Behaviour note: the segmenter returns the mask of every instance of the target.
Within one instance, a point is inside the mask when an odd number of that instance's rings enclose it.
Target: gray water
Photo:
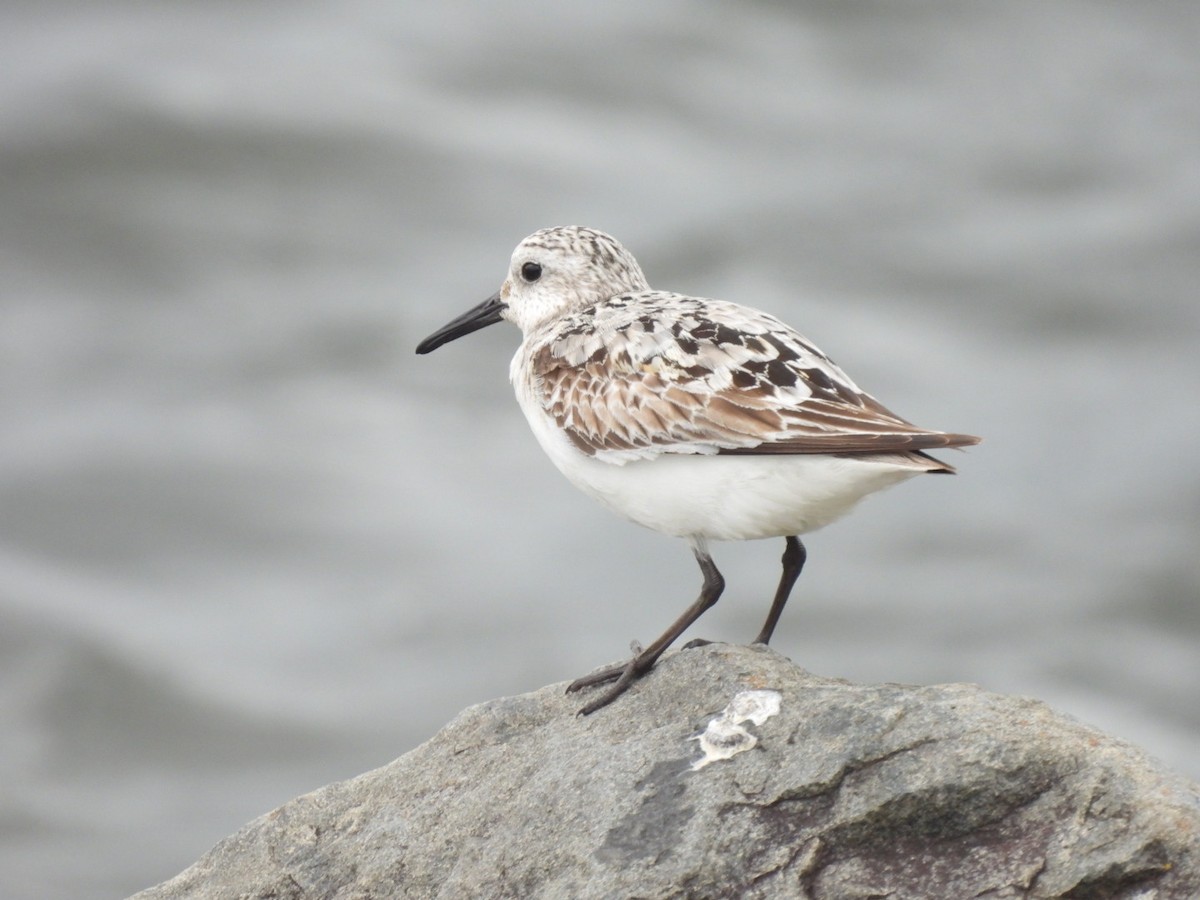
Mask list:
[[[326,3],[6,3],[0,18],[0,892],[5,898],[116,897],[172,875],[241,824],[300,793],[385,763],[422,741],[465,705],[574,677],[655,636],[692,599],[700,581],[686,545],[617,520],[573,491],[540,454],[505,383],[517,332],[504,324],[417,359],[416,341],[498,287],[515,242],[545,224],[584,223],[613,232],[638,256],[654,286],[744,302],[774,312],[809,335],[891,408],[923,425],[984,435],[984,445],[951,457],[961,475],[906,483],[809,541],[809,565],[774,641],[778,649],[814,672],[864,681],[967,681],[1036,698],[1144,747],[1176,769],[1200,777],[1200,480],[1194,460],[1200,431],[1200,13],[1194,3],[446,4]],[[714,547],[730,589],[695,634],[746,641],[764,616],[782,541]]]

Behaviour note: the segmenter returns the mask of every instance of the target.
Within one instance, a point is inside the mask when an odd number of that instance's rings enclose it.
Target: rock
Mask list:
[[[1200,788],[1167,771],[1137,749],[1055,713],[1040,702],[991,694],[971,685],[859,685],[812,676],[767,648],[715,645],[671,653],[630,692],[589,718],[574,715],[583,701],[558,685],[467,709],[431,740],[380,769],[305,795],[248,824],[174,879],[136,895],[139,900],[219,898],[868,898],[1200,898]]]

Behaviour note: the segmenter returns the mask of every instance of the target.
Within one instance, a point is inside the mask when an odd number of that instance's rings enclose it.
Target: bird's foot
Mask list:
[[[645,674],[653,665],[655,659],[647,657],[639,643],[635,641],[631,643],[632,658],[625,663],[613,665],[581,677],[572,682],[566,689],[566,693],[572,693],[588,687],[614,682],[612,687],[580,709],[578,715],[588,715],[607,705],[624,693],[635,680]]]
[[[706,639],[696,638],[689,641],[680,648],[683,650],[688,650],[706,646],[715,642]]]

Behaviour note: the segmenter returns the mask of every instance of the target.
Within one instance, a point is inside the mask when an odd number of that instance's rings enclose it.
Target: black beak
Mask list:
[[[451,341],[483,328],[501,321],[501,313],[508,305],[500,299],[502,294],[498,291],[482,303],[459,316],[423,340],[416,348],[417,354],[426,354]]]

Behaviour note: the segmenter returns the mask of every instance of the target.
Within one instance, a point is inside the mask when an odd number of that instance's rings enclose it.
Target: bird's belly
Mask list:
[[[863,497],[920,473],[918,469],[829,456],[725,456],[667,455],[617,466],[583,456],[575,465],[559,467],[575,485],[611,510],[648,528],[675,536],[696,536],[718,540],[743,540],[802,534],[821,528],[849,512]]]
[[[670,454],[616,465],[582,453],[521,387],[523,381],[517,379],[517,397],[538,442],[556,466],[575,486],[614,512],[648,528],[668,535],[723,540],[745,540],[803,534],[823,527],[849,512],[864,496],[900,482],[930,468],[905,457],[837,457],[821,455],[726,455]]]

